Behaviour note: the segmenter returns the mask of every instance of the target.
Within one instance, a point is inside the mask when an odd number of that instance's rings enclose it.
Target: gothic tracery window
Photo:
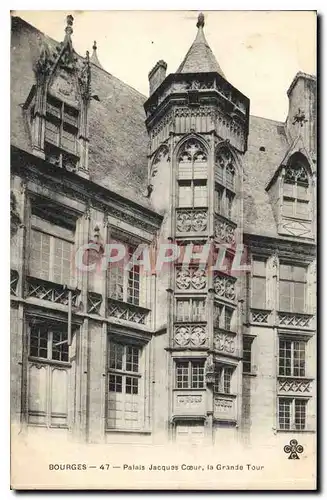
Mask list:
[[[309,203],[309,178],[307,170],[304,164],[304,159],[301,158],[301,155],[294,155],[285,169],[285,173],[283,187],[283,215],[289,217],[308,220],[310,218]]]
[[[235,197],[235,164],[234,159],[230,151],[226,148],[221,148],[216,152],[215,165],[215,212],[230,219],[232,218],[234,197]]]
[[[194,139],[190,139],[184,144],[177,157],[178,165],[178,207],[202,207],[207,206],[207,155],[201,143]]]

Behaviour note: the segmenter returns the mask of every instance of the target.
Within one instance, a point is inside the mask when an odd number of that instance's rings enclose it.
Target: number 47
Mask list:
[[[109,464],[102,464],[100,467],[101,470],[108,470],[110,466]]]

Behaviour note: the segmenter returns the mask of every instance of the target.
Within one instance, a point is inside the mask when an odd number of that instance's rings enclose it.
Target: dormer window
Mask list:
[[[294,156],[285,170],[283,189],[283,207],[282,212],[284,216],[289,217],[306,220],[310,219],[309,202],[309,180],[307,171],[300,159]]]
[[[52,164],[67,168],[71,170],[75,170],[79,159],[77,139],[78,133],[79,111],[56,98],[48,94],[47,98],[46,109],[45,134],[45,158]]]

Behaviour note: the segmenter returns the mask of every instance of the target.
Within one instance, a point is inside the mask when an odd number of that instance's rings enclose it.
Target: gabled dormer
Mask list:
[[[315,223],[314,218],[315,208],[315,176],[313,170],[313,163],[305,148],[303,139],[300,135],[294,142],[266,188],[269,195],[271,204],[276,222],[278,233],[282,235],[310,239],[314,238],[314,231]]]
[[[33,153],[51,163],[61,168],[76,172],[83,176],[88,177],[88,109],[91,96],[91,73],[89,55],[87,51],[85,59],[78,57],[73,48],[71,37],[73,30],[73,17],[68,15],[64,40],[52,50],[44,41],[39,56],[34,66],[35,82],[24,105],[26,115],[29,127]]]

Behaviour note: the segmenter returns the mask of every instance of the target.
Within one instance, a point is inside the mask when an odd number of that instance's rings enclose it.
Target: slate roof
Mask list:
[[[202,22],[198,21],[198,31],[194,41],[176,72],[177,73],[211,72],[216,72],[225,78],[225,76],[220,67],[205,37],[203,29],[204,25],[204,18]]]
[[[90,141],[89,152],[89,168],[91,180],[146,207],[151,208],[150,201],[142,194],[146,191],[147,179],[147,160],[148,138],[145,126],[145,115],[143,107],[146,97],[104,70],[99,66],[92,63],[92,92],[100,97],[100,102],[92,100],[89,118]],[[277,229],[268,195],[265,188],[279,166],[289,147],[282,122],[251,116],[249,129],[248,150],[243,158],[244,172],[244,232],[277,237]],[[52,51],[58,43],[21,19],[16,17],[13,22],[11,69],[11,135],[12,145],[31,153],[31,144],[27,122],[23,118],[22,106],[26,99],[35,80],[33,65],[39,56],[41,44],[44,39]],[[196,39],[178,71],[193,71],[190,66],[196,55],[203,51],[208,55],[207,63],[219,65],[211,57],[202,30],[200,25]],[[210,71],[221,71],[218,65],[219,70],[210,68]],[[259,151],[263,146],[266,151]]]
[[[143,107],[146,97],[104,70],[92,63],[92,93],[99,95],[100,102],[91,99],[89,118],[89,171],[91,180],[150,209],[150,201],[142,194],[146,192],[147,180],[147,159],[148,137],[145,125],[145,113]],[[12,17],[11,60],[11,141],[14,146],[31,153],[31,142],[27,122],[24,118],[22,106],[25,102],[32,87],[36,82],[33,67],[40,54],[42,43],[46,43],[52,52],[58,43],[18,17]]]

